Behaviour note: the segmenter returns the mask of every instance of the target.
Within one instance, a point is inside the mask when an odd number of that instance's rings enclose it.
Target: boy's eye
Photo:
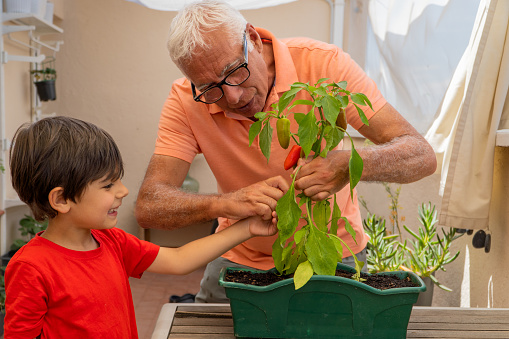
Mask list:
[[[108,189],[112,187],[113,185],[113,183],[111,183],[109,184],[104,186],[105,189]]]

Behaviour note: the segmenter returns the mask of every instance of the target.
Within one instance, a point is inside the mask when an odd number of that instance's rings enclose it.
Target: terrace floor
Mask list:
[[[139,339],[150,339],[162,306],[169,301],[170,295],[182,295],[188,293],[197,293],[199,289],[200,283],[205,267],[203,267],[185,276],[163,275],[147,272],[145,272],[141,279],[130,278],[132,292],[139,336]]]

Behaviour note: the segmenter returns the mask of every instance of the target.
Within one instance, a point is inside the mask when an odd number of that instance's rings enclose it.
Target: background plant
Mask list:
[[[261,150],[268,162],[270,157],[273,129],[270,123],[270,119],[277,119],[278,137],[281,147],[288,148],[287,138],[292,138],[302,149],[302,156],[315,158],[319,156],[324,157],[341,142],[346,134],[351,142],[351,150],[349,162],[350,193],[362,177],[363,161],[354,146],[352,138],[346,131],[345,109],[350,104],[354,105],[363,123],[367,125],[368,120],[359,106],[372,105],[363,93],[353,93],[347,90],[345,81],[337,83],[326,83],[326,79],[321,79],[314,85],[297,82],[271,106],[273,110],[266,112],[258,112],[255,116],[258,120],[251,127],[249,133],[249,146],[257,136]],[[355,259],[357,274],[353,277],[359,281],[362,266],[346,243],[337,236],[338,221],[343,220],[347,231],[355,239],[355,233],[347,218],[342,216],[335,197],[315,202],[302,193],[298,194],[295,190],[294,184],[299,168],[297,168],[288,192],[278,201],[276,209],[278,216],[278,237],[272,247],[275,266],[280,274],[293,274],[296,289],[304,285],[313,274],[326,275],[335,275],[337,262],[342,260],[343,245],[350,251]],[[279,126],[287,126],[287,119],[291,114],[299,126],[297,133],[293,133],[287,128],[279,128]],[[294,99],[299,91],[306,91],[310,99]],[[312,106],[307,113],[295,111],[297,106]],[[306,222],[302,229],[297,229],[301,217]],[[306,213],[301,212],[304,204]],[[291,150],[289,155],[295,154]]]
[[[35,81],[42,81],[55,80],[56,78],[56,69],[47,67],[40,70],[33,70],[30,72],[34,75]]]
[[[429,202],[418,207],[418,219],[421,225],[415,232],[405,225],[402,226],[411,239],[403,241],[403,234],[388,231],[385,224],[385,219],[378,217],[370,212],[364,199],[360,198],[361,203],[368,212],[367,218],[363,221],[364,228],[370,239],[368,243],[367,253],[368,271],[371,273],[402,270],[412,271],[422,277],[429,277],[433,283],[444,290],[451,291],[450,289],[439,282],[435,275],[438,270],[446,271],[444,266],[453,262],[459,256],[460,252],[452,253],[450,248],[453,241],[463,235],[457,233],[455,227],[446,231],[442,228],[442,236],[439,235],[437,224],[437,212],[435,206]],[[397,207],[399,198],[400,186],[394,193],[388,184],[384,183],[386,190],[389,194],[391,215],[390,219],[394,229],[397,220],[405,220],[400,218]],[[395,240],[400,237],[400,241]]]
[[[44,230],[47,228],[48,222],[47,220],[43,222],[39,222],[29,215],[25,215],[19,222],[20,227],[18,229],[23,237],[24,238],[15,239],[10,249],[12,251],[16,251],[23,246],[39,232]]]

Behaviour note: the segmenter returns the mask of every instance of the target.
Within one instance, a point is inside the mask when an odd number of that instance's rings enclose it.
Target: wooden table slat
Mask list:
[[[236,337],[232,334],[202,334],[174,334],[172,333],[166,338],[171,339],[190,339],[188,338],[197,339],[236,339]]]
[[[407,333],[408,338],[500,338],[509,338],[509,309],[464,308],[426,307],[414,307],[411,315]],[[152,339],[209,338],[234,339],[233,330],[233,322],[229,305],[221,304],[165,304],[162,309],[153,334]]]
[[[173,326],[171,332],[174,333],[189,333],[194,334],[192,333],[198,334],[207,333],[216,334],[220,333],[227,334],[233,334],[233,329],[232,325],[228,326]]]
[[[451,323],[444,322],[436,323],[432,322],[428,323],[420,322],[419,323],[409,322],[408,329],[424,330],[429,329],[455,330],[467,330],[498,331],[504,331],[509,333],[509,324],[489,324],[477,323],[471,324],[465,323],[449,322]]]
[[[454,331],[432,330],[407,330],[407,338],[462,338],[460,339],[475,338],[475,339],[482,338],[505,339],[509,338],[507,332],[497,332],[475,331]]]
[[[174,318],[173,325],[171,326],[205,326],[209,325],[222,326],[232,326],[233,322],[232,317],[228,318]]]

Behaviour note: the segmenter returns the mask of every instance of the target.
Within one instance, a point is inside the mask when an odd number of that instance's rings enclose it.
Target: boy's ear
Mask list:
[[[68,200],[64,199],[63,194],[64,191],[62,187],[55,187],[55,188],[51,190],[48,196],[48,198],[49,202],[53,209],[54,209],[60,213],[67,213],[70,209],[70,205]]]

